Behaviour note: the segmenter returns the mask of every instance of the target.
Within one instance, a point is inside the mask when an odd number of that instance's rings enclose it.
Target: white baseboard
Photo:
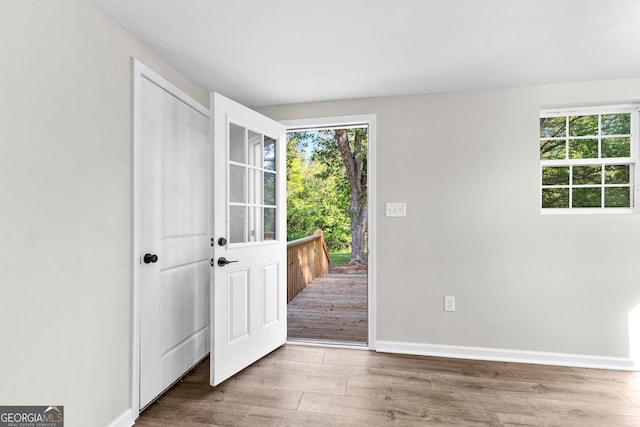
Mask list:
[[[312,347],[333,348],[342,349],[365,350],[367,351],[371,349],[365,345],[351,344],[346,343],[344,344],[337,344],[333,341],[317,341],[295,340],[296,339],[290,340],[285,341],[287,346],[303,346]]]
[[[529,351],[457,346],[387,341],[377,341],[376,351],[380,352],[429,356],[481,360],[550,365],[617,370],[637,370],[633,359],[611,357],[593,356],[574,354],[554,353]]]
[[[130,408],[126,411],[108,425],[107,427],[132,427],[135,423],[135,419],[132,411]]]

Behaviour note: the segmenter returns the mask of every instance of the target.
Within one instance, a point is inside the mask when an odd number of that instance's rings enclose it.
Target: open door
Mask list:
[[[286,129],[280,124],[216,93],[211,93],[211,99],[214,146],[214,234],[213,283],[211,309],[211,385],[215,386],[286,342],[286,196],[285,192],[286,174]]]
[[[196,108],[145,77],[140,75],[139,109],[140,167],[140,251],[139,255],[140,299],[140,360],[139,407],[143,408],[206,356],[210,346],[209,311],[210,267],[209,263],[210,253],[209,238],[211,234],[211,206],[209,114],[204,108]]]

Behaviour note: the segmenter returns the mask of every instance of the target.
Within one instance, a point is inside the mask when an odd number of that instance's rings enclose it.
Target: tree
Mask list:
[[[348,129],[338,129],[331,131],[322,131],[318,132],[319,147],[314,155],[319,160],[327,166],[329,172],[337,175],[340,168],[346,177],[346,185],[349,189],[350,197],[348,213],[350,219],[351,251],[349,265],[359,265],[365,263],[366,238],[368,214],[367,175],[367,162],[368,140],[367,128],[352,128]]]
[[[308,159],[304,152],[309,151],[309,144],[316,144],[317,132],[293,132],[288,134],[287,147],[287,237],[289,241],[312,235],[316,229],[322,229],[329,250],[334,251],[348,248],[350,243],[350,233],[348,211],[349,198],[343,183],[346,179],[344,174],[329,172],[329,167],[316,159]]]
[[[349,209],[349,214],[351,221],[351,254],[349,264],[354,265],[366,263],[365,254],[365,240],[368,216],[367,189],[367,151],[366,128],[353,129],[353,138],[351,143],[347,129],[335,130],[336,141],[344,164],[351,191],[351,199]]]

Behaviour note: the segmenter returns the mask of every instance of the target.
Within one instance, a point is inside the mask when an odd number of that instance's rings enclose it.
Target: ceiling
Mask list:
[[[250,106],[258,106],[328,100],[518,86],[544,83],[640,77],[640,0],[261,0],[90,0],[204,90],[218,92]]]

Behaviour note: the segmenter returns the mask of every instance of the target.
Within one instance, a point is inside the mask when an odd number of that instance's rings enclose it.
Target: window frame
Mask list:
[[[603,158],[599,152],[599,158],[563,159],[540,159],[540,144],[542,139],[539,131],[537,141],[539,166],[538,189],[538,201],[541,214],[547,215],[562,214],[619,214],[640,213],[640,162],[638,158],[640,153],[639,140],[640,118],[640,103],[627,103],[623,104],[565,107],[559,108],[544,108],[540,109],[539,119],[545,118],[613,114],[630,113],[630,157]],[[550,188],[542,184],[543,176],[543,168],[551,166],[561,167],[586,166],[626,165],[630,165],[630,189],[631,207],[627,208],[611,207],[596,207],[582,208],[578,207],[558,208],[542,208],[542,198],[543,188]],[[615,184],[606,184],[604,180],[599,184],[593,184],[591,188],[600,188],[615,187]],[[571,191],[575,187],[571,181],[567,186],[559,187],[569,189],[571,201]],[[547,139],[566,139],[571,138],[568,128],[564,137],[552,138]],[[594,137],[601,141],[603,136],[600,128]],[[590,188],[588,185],[580,188]],[[599,127],[602,120],[599,119]]]

